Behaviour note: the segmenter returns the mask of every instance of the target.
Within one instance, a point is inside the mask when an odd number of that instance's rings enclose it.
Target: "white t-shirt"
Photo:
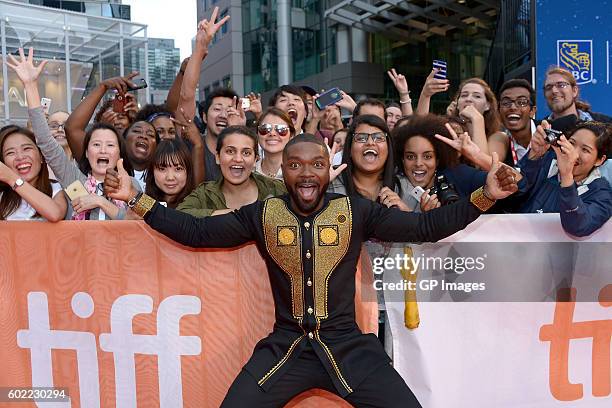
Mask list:
[[[35,220],[42,221],[45,219],[39,216],[35,217],[36,211],[27,201],[22,199],[20,204],[18,208],[11,214],[5,220],[12,221]],[[52,198],[62,191],[61,184],[52,181]],[[1,199],[1,193],[0,196]]]

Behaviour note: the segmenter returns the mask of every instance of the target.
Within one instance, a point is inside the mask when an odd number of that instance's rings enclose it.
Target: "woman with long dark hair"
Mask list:
[[[0,131],[0,220],[39,220],[43,219],[53,222],[62,220],[66,214],[67,204],[59,184],[50,182],[48,170],[42,154],[36,143],[34,134],[27,129],[16,126],[7,126]]]

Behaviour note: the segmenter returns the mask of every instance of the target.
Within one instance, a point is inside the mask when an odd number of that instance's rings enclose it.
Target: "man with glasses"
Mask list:
[[[503,125],[509,137],[509,142],[508,147],[510,152],[506,154],[506,164],[514,167],[523,156],[527,153],[533,132],[535,132],[536,126],[533,120],[536,112],[536,108],[534,104],[535,96],[535,92],[529,82],[523,79],[512,79],[504,83],[499,94],[499,110]]]
[[[548,69],[546,76],[544,87],[544,94],[548,105],[552,112],[547,119],[549,123],[553,120],[574,115],[577,121],[596,121],[606,123],[612,123],[612,117],[600,113],[592,112],[590,104],[579,99],[579,88],[573,75],[568,71],[559,67]],[[602,176],[612,183],[612,167],[611,160],[607,159],[599,168]],[[556,129],[564,131],[569,129]]]
[[[571,115],[575,115],[578,121],[597,121],[607,123],[612,123],[612,118],[606,115],[591,111],[591,106],[587,103],[579,99],[579,88],[573,75],[568,71],[559,67],[555,67],[547,70],[544,86],[544,93],[548,106],[552,112],[548,118],[549,122],[552,120]]]

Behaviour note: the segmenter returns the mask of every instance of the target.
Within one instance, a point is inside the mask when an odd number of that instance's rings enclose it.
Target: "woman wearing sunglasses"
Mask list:
[[[289,139],[295,135],[295,129],[292,121],[289,116],[278,108],[272,107],[266,110],[260,117],[257,123],[257,130],[259,138],[259,145],[261,149],[262,159],[256,163],[255,172],[269,177],[281,180],[283,179],[281,167],[283,150]]]

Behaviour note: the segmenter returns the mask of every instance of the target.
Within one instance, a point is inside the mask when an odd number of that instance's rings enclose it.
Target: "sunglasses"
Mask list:
[[[273,129],[274,130],[275,130],[278,135],[282,137],[288,135],[290,130],[289,126],[282,124],[276,124],[276,125],[265,123],[258,126],[258,131],[259,135],[264,136],[271,133]]]
[[[377,132],[372,134],[366,133],[355,133],[353,136],[353,141],[357,143],[363,143],[363,144],[367,143],[368,139],[371,137],[373,142],[376,143],[383,143],[386,141],[387,135],[383,132]]]

